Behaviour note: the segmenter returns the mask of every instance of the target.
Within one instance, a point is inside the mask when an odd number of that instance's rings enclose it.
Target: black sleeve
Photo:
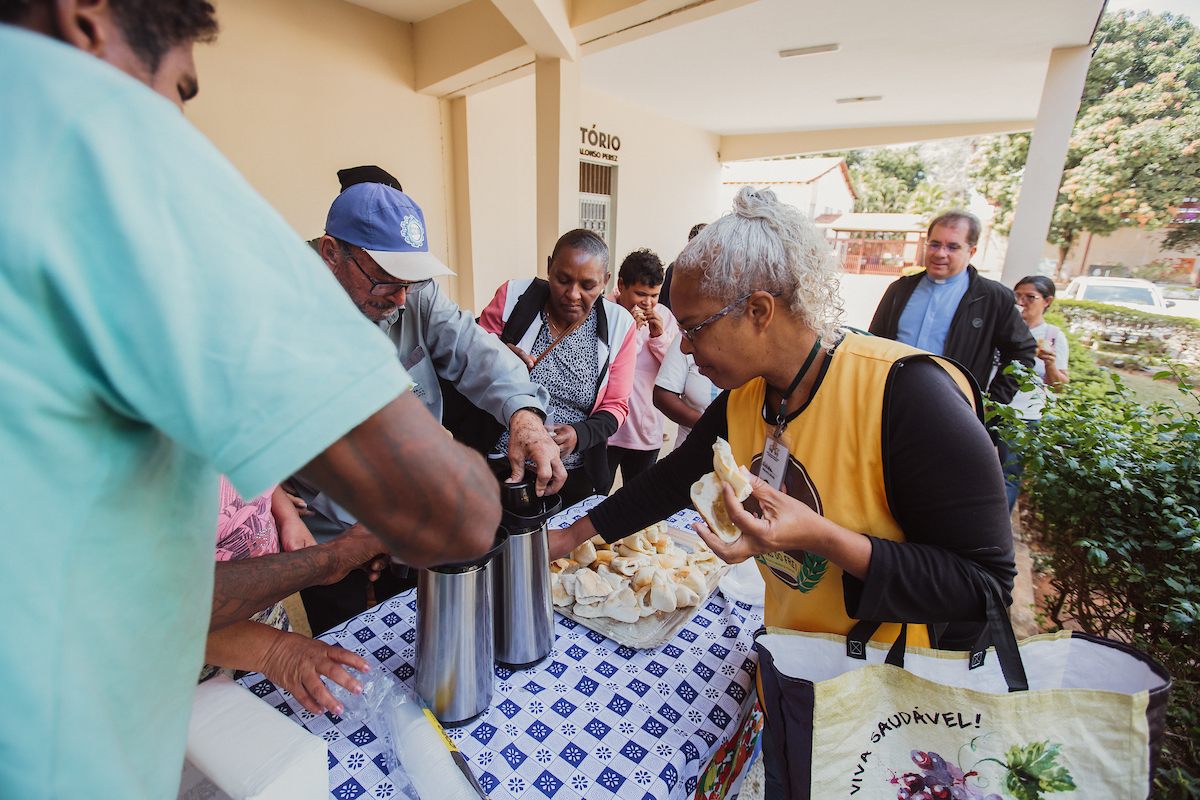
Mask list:
[[[673,277],[674,261],[665,270],[663,283],[661,287],[658,303],[669,309],[671,308],[670,301],[670,289]]]
[[[889,330],[889,319],[896,295],[899,289],[899,281],[895,281],[887,287],[878,305],[868,329],[871,334],[887,338],[894,338],[894,332]]]
[[[608,411],[598,411],[598,412],[577,423],[571,423],[577,434],[577,444],[575,452],[583,452],[598,444],[605,443],[617,430],[619,426],[614,415]]]
[[[1000,313],[1005,315],[998,325],[996,339],[994,345],[998,353],[999,368],[987,389],[988,397],[995,403],[1008,404],[1015,395],[1018,387],[1014,375],[1006,374],[1003,369],[1015,360],[1033,370],[1037,347],[1029,328],[1014,304],[1002,303]]]
[[[690,488],[695,481],[712,470],[713,456],[712,446],[718,437],[728,438],[727,405],[729,392],[723,392],[707,409],[681,445],[589,512],[593,525],[606,541],[615,541],[665,518],[691,505]]]
[[[887,497],[892,513],[904,533],[905,543],[873,538],[871,563],[865,583],[845,574],[843,580],[847,613],[854,618],[885,622],[950,623],[939,645],[947,649],[969,649],[986,618],[985,601],[988,583],[978,570],[990,572],[1002,586],[1005,604],[1009,604],[1015,571],[1011,528],[1001,468],[989,436],[966,397],[943,367],[921,358],[899,365],[884,413],[883,464]]]

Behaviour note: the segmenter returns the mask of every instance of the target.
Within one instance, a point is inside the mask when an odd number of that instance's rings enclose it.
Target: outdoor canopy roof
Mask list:
[[[815,0],[375,0],[350,0],[412,24],[416,91],[443,97],[468,95],[533,73],[536,58],[580,59],[583,86],[719,136],[722,162],[1032,129],[1053,50],[1089,44],[1104,7],[1104,0],[1010,0],[1004,3],[963,3],[956,0],[848,0],[839,4]],[[838,43],[838,50],[782,59],[780,51]]]

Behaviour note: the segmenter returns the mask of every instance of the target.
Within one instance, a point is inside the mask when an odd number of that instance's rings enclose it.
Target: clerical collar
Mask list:
[[[938,279],[931,277],[927,271],[925,274],[925,279],[938,286],[944,285],[955,282],[960,279],[966,277],[967,273],[965,269],[963,271],[949,278],[943,279]]]

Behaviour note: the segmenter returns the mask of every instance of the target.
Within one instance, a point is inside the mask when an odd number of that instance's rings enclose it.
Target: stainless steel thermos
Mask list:
[[[541,662],[553,649],[553,605],[550,591],[547,520],[562,508],[559,497],[537,498],[532,477],[528,477],[518,484],[501,483],[502,522],[493,547],[482,557],[463,563],[420,570],[417,589],[416,692],[444,726],[453,727],[468,723],[485,711],[492,699],[495,663],[520,670]]]
[[[495,660],[500,665],[514,669],[524,669],[535,665],[548,656],[553,647],[553,608],[549,572],[547,521],[562,508],[558,496],[536,497],[532,478],[528,478],[519,484],[501,484],[502,523],[509,533],[508,547],[498,554],[491,570],[495,602],[494,631]]]
[[[453,727],[468,723],[484,711],[491,701],[494,681],[492,572],[495,557],[505,551],[509,540],[509,533],[502,527],[498,530],[494,546],[485,555],[470,562],[420,570],[417,589],[416,669],[416,692],[445,727]]]

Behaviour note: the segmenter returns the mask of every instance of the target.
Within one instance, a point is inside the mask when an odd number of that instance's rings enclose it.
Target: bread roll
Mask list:
[[[658,566],[667,569],[675,569],[686,565],[686,556],[669,553],[664,553],[655,556],[651,562]]]
[[[618,557],[613,559],[609,566],[611,570],[624,576],[630,577],[636,574],[640,566],[639,562],[632,558]]]
[[[652,616],[657,610],[650,604],[650,598],[651,584],[648,583],[640,589],[636,591],[635,596],[640,617]]]
[[[575,597],[577,605],[582,604],[589,604],[599,602],[606,598],[612,591],[611,585],[599,575],[589,570],[581,570],[575,574],[577,579],[575,583]]]
[[[579,567],[579,563],[568,558],[560,558],[551,562],[550,566],[552,573],[571,572],[576,571]]]
[[[597,618],[607,616],[604,612],[604,602],[584,603],[577,602],[572,609],[572,613],[583,618]]]
[[[730,520],[724,501],[721,486],[722,481],[730,483],[739,502],[745,500],[751,493],[750,473],[742,466],[738,466],[732,456],[728,443],[719,437],[714,445],[714,472],[707,474],[693,484],[690,492],[693,503],[711,530],[725,542],[735,542],[742,532]]]
[[[699,594],[694,591],[689,587],[681,583],[675,585],[676,601],[677,608],[684,608],[696,605],[699,601]]]
[[[573,603],[574,599],[572,592],[565,586],[561,575],[556,573],[551,575],[552,600],[555,607],[568,607]],[[572,587],[574,582],[572,578]]]
[[[597,571],[612,588],[614,592],[618,591],[623,587],[627,585],[628,581],[627,577],[619,573],[606,568]]]
[[[626,585],[619,591],[612,593],[605,601],[603,605],[604,615],[620,622],[631,623],[636,622],[641,616],[636,598],[630,587]]]
[[[713,446],[714,456],[714,470],[719,479],[730,484],[739,500],[743,500],[749,495],[751,488],[750,474],[745,467],[737,465],[727,441],[719,437]]]
[[[570,553],[570,558],[575,561],[581,566],[589,566],[596,558],[596,549],[590,540],[582,543]]]
[[[635,534],[628,536],[621,540],[618,547],[618,552],[625,555],[621,550],[620,544],[632,551],[649,555],[654,555],[657,551],[653,545],[639,532]]]
[[[676,581],[678,585],[686,586],[698,595],[704,594],[706,587],[706,581],[704,573],[698,568],[693,568],[685,567],[676,571]]]
[[[675,584],[662,569],[656,569],[650,585],[650,603],[657,611],[671,612],[675,611],[677,607]]]
[[[636,591],[648,586],[651,584],[656,567],[650,565],[646,565],[641,567],[633,577],[631,581],[632,588]]]

